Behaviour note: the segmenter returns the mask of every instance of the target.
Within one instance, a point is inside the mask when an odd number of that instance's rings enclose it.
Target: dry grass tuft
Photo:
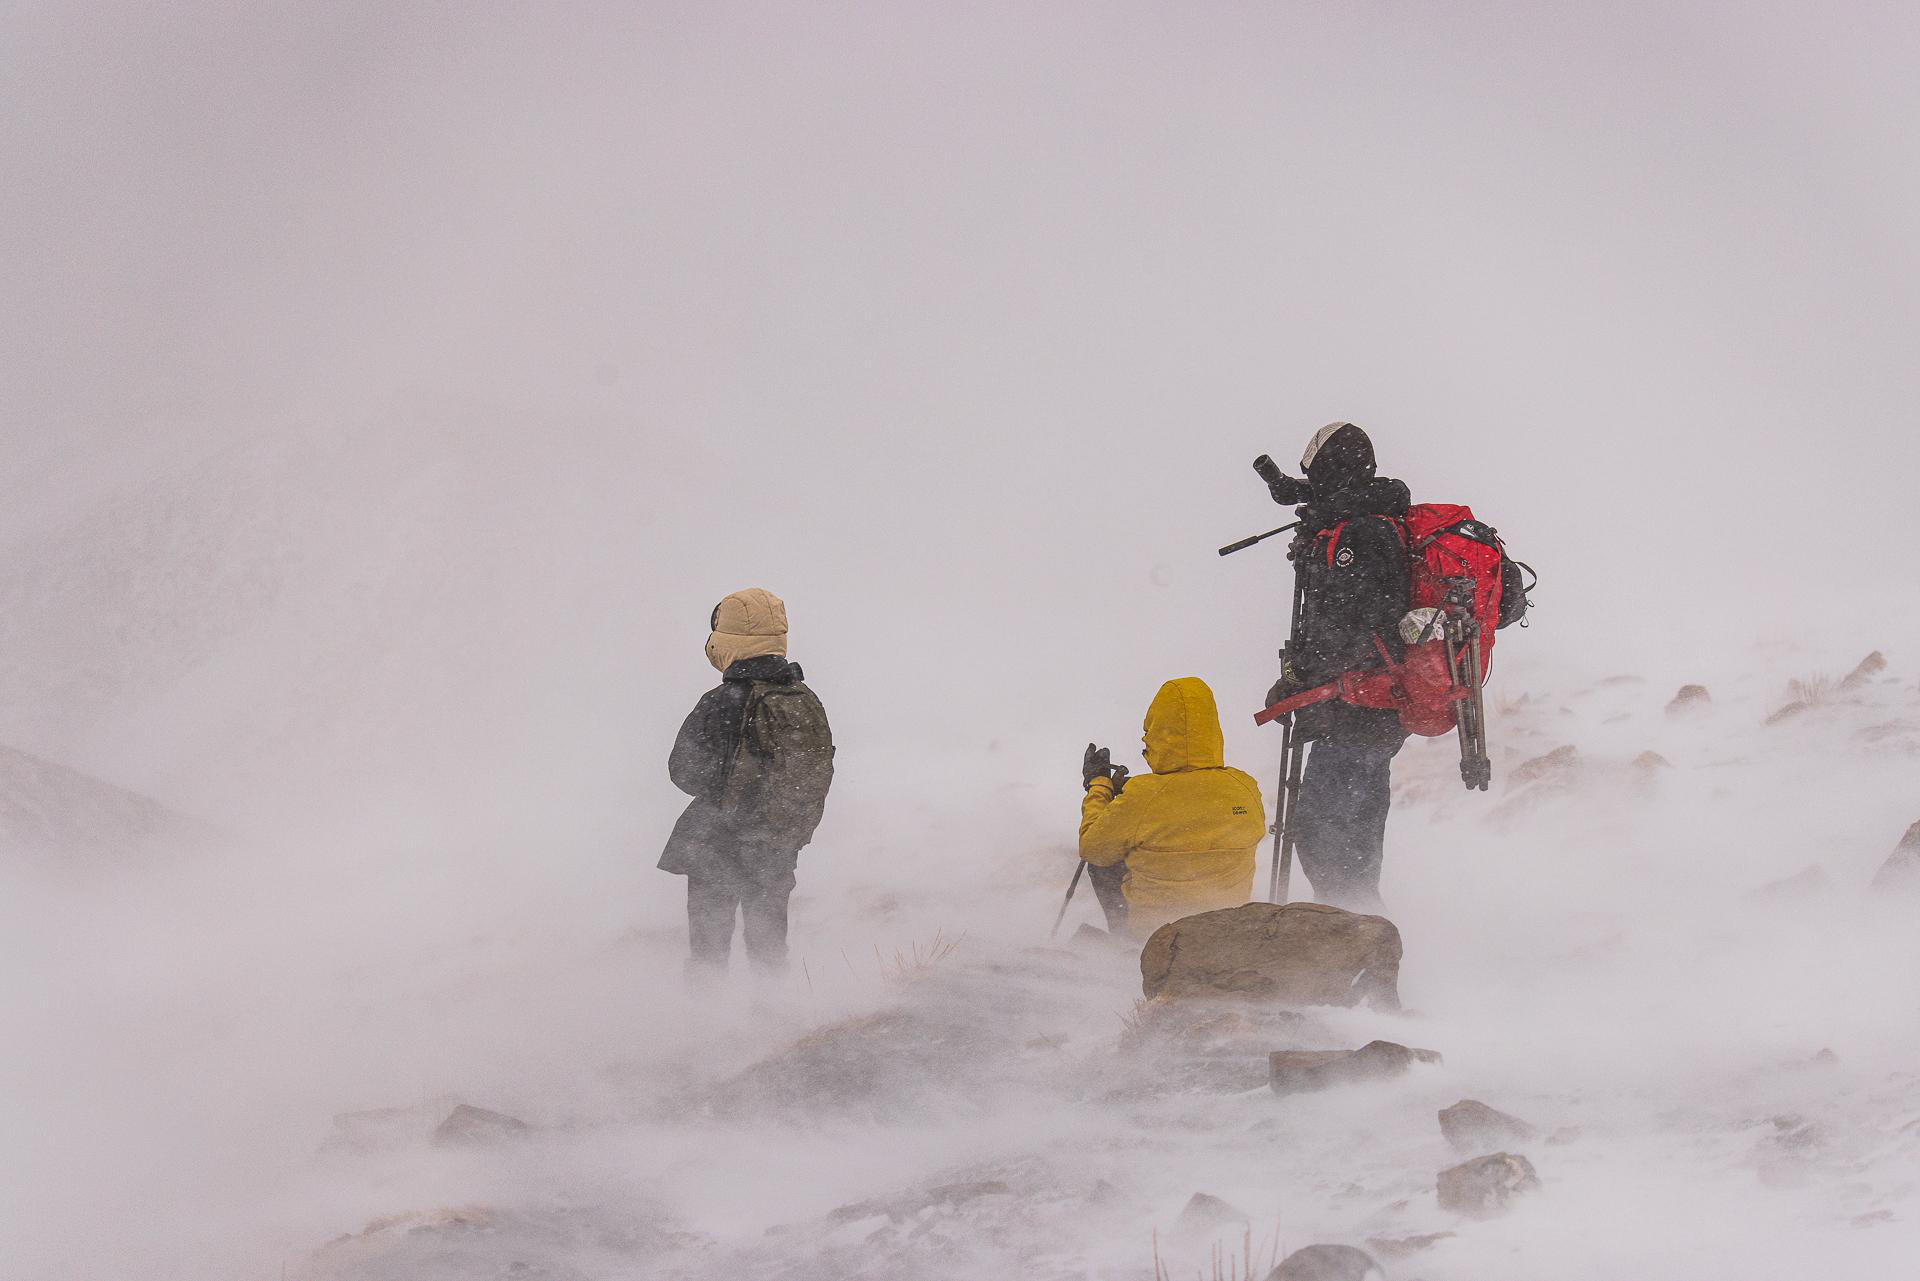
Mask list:
[[[1280,1225],[1277,1220],[1271,1244],[1263,1240],[1260,1245],[1269,1255],[1268,1263],[1257,1271],[1256,1250],[1250,1225],[1244,1230],[1242,1252],[1236,1256],[1230,1248],[1224,1249],[1217,1240],[1211,1247],[1211,1274],[1196,1269],[1196,1281],[1252,1281],[1271,1272],[1278,1265],[1280,1254]],[[1152,1238],[1153,1248],[1154,1281],[1175,1281],[1174,1274],[1162,1258],[1158,1244],[1158,1231],[1155,1227]]]
[[[1815,707],[1831,701],[1840,686],[1830,675],[1816,674],[1807,677],[1792,679],[1788,684],[1789,701],[1807,707]]]
[[[895,948],[890,958],[883,956],[876,943],[875,954],[885,977],[898,980],[915,978],[933,969],[952,955],[966,938],[964,933],[952,939],[946,938],[943,930],[937,930],[935,936],[924,948],[917,941],[911,942],[906,950]]]

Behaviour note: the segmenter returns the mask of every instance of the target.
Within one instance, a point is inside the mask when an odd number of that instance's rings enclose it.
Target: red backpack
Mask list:
[[[1483,677],[1490,657],[1495,631],[1502,623],[1503,547],[1495,530],[1477,521],[1468,506],[1447,504],[1424,504],[1411,507],[1403,522],[1396,522],[1408,551],[1412,609],[1448,606],[1456,589],[1460,602],[1480,625]]]
[[[1505,621],[1515,621],[1526,606],[1522,590],[1503,612],[1503,579],[1509,579],[1508,562],[1496,532],[1476,520],[1468,506],[1424,503],[1410,508],[1405,518],[1381,517],[1393,525],[1409,555],[1410,609],[1435,608],[1455,618],[1455,645],[1464,646],[1463,636],[1471,634],[1478,644],[1481,682],[1488,672],[1495,630]],[[1447,734],[1457,728],[1460,704],[1474,695],[1465,652],[1450,664],[1447,639],[1437,619],[1426,637],[1405,645],[1405,659],[1396,661],[1384,638],[1374,639],[1385,666],[1341,675],[1335,682],[1266,709],[1255,720],[1262,724],[1300,706],[1334,697],[1356,706],[1396,710],[1409,733],[1430,737]],[[1344,523],[1320,535],[1329,567],[1334,564]]]

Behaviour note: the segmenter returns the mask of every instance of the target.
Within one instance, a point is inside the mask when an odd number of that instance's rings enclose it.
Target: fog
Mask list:
[[[94,796],[35,773],[5,798],[16,825],[85,832],[0,853],[7,1056],[0,1272],[53,1279],[407,1275],[314,1252],[378,1219],[484,1204],[507,1244],[446,1275],[723,1276],[779,1249],[785,1276],[1152,1276],[1152,1240],[1196,1190],[1290,1218],[1289,1241],[1351,1238],[1372,1206],[1431,1193],[1430,1109],[1483,1089],[1589,1135],[1542,1165],[1543,1203],[1389,1274],[1731,1277],[1892,1266],[1915,1246],[1910,915],[1852,898],[1914,818],[1913,507],[1920,23],[1907,5],[1607,5],[8,5],[1,59],[0,745],[153,799],[182,817],[164,841],[116,839]],[[1289,568],[1275,544],[1219,559],[1215,547],[1286,521],[1247,466],[1338,417],[1361,423],[1418,500],[1470,502],[1543,577],[1533,626],[1500,639],[1494,794],[1460,795],[1444,739],[1402,756],[1385,889],[1408,942],[1406,989],[1453,1073],[1287,1117],[1277,1166],[1270,1097],[1110,1102],[1087,1092],[1139,987],[1131,958],[1034,958],[1071,867],[1077,753],[1094,738],[1133,758],[1145,704],[1163,678],[1200,674],[1220,695],[1231,762],[1271,780],[1280,748],[1251,722],[1285,631]],[[714,601],[748,584],[778,591],[841,748],[834,802],[800,869],[793,985],[701,1006],[680,991],[683,882],[652,867],[682,800],[663,769],[679,719],[714,678],[700,650]],[[899,1006],[1005,1032],[957,1078],[863,1116],[687,1112],[687,1100],[816,1028]],[[815,1229],[837,1206],[1018,1166],[1023,1219],[980,1224],[938,1262]],[[524,1116],[542,1137],[505,1163],[412,1150],[320,1157],[335,1114],[457,1097]],[[1817,1114],[1834,1155],[1790,1181],[1754,1179],[1745,1122]],[[1873,648],[1894,664],[1881,684],[1769,728],[1793,681],[1839,676]],[[1572,743],[1588,772],[1544,800],[1507,782],[1515,765]],[[1740,896],[1813,863],[1839,888],[1795,911]],[[1070,1177],[1119,1189],[1098,1215],[1046,1209]],[[1679,724],[1660,710],[1681,681],[1714,688],[1712,717]],[[1765,1074],[1831,1046],[1845,1083]],[[895,965],[936,936],[967,941],[939,966]],[[1649,793],[1627,764],[1647,749],[1677,768]]]

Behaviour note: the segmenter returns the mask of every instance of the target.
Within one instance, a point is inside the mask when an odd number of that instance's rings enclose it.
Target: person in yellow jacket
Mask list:
[[[1185,677],[1165,682],[1154,698],[1144,720],[1144,756],[1153,774],[1116,783],[1105,749],[1090,749],[1083,777],[1086,787],[1079,833],[1079,854],[1092,868],[1125,867],[1121,887],[1127,907],[1127,931],[1141,938],[1168,922],[1194,913],[1245,904],[1251,896],[1257,850],[1267,829],[1259,786],[1250,775],[1225,765],[1223,736],[1214,695],[1200,678]]]

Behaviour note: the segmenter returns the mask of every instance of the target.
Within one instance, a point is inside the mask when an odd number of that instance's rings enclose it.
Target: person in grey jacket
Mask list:
[[[657,866],[688,878],[689,976],[699,979],[725,972],[737,917],[742,919],[745,951],[756,971],[775,972],[785,967],[789,906],[799,851],[812,841],[834,773],[832,735],[821,701],[804,682],[802,668],[786,658],[787,621],[784,603],[770,592],[755,587],[731,594],[714,609],[706,653],[723,680],[702,697],[681,727],[669,760],[670,780],[693,798],[676,824]]]

